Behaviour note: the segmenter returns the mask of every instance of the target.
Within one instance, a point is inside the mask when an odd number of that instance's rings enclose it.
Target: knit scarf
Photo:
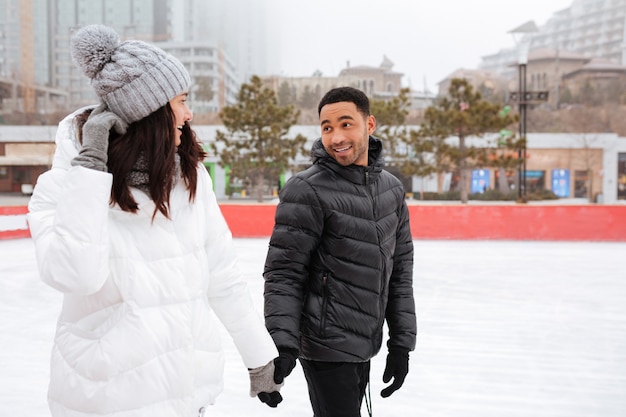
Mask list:
[[[148,170],[148,162],[143,152],[139,156],[132,169],[127,176],[127,182],[129,186],[137,188],[143,191],[150,196],[149,183],[150,180]],[[180,157],[178,153],[175,153],[175,172],[173,178],[174,185],[182,175],[180,164]]]

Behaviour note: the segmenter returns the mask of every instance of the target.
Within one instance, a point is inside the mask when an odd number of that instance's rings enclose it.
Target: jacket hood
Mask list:
[[[318,138],[314,143],[311,150],[311,159],[313,164],[318,164],[326,166],[344,177],[350,181],[359,184],[364,183],[365,179],[364,172],[368,172],[369,177],[369,181],[375,180],[378,175],[382,170],[385,164],[384,161],[382,141],[378,138],[371,135],[369,137],[368,162],[368,166],[366,167],[356,165],[342,166],[333,158],[329,155],[323,145],[321,138]]]

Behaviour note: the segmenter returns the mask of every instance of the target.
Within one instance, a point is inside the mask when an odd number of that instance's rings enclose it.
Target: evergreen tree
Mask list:
[[[497,189],[502,194],[509,194],[511,191],[509,187],[507,176],[507,172],[520,168],[520,152],[526,144],[525,138],[519,138],[508,129],[502,129],[499,133],[496,146],[487,149],[487,159],[483,164],[493,167],[498,170],[498,178]],[[501,111],[501,115],[506,115],[508,112],[508,105]],[[520,186],[517,176],[516,178],[516,189]]]
[[[384,144],[385,153],[388,157],[388,164],[393,165],[398,159],[403,157],[406,153],[400,146],[407,134],[406,119],[410,105],[408,94],[410,90],[407,88],[402,88],[398,95],[389,100],[373,99],[370,102],[370,113],[375,116],[376,122],[376,129],[374,136],[378,137],[383,140]]]
[[[515,122],[515,117],[508,114],[502,115],[500,105],[490,103],[483,99],[481,93],[474,90],[471,84],[465,79],[453,79],[448,90],[448,95],[442,98],[437,104],[426,109],[424,117],[424,122],[417,137],[427,139],[440,144],[452,137],[458,138],[458,146],[442,146],[441,158],[449,163],[459,171],[460,177],[460,194],[462,203],[467,203],[469,194],[469,173],[471,168],[488,165],[488,151],[483,147],[468,146],[465,139],[471,136],[476,136],[480,137],[489,132],[498,132]]]
[[[443,190],[443,174],[449,172],[453,169],[453,165],[450,156],[453,147],[447,142],[445,137],[441,136],[437,137],[428,137],[424,135],[422,130],[417,131],[413,130],[409,133],[407,145],[407,157],[402,161],[401,170],[406,175],[414,175],[420,177],[427,177],[433,174],[437,174],[437,192],[441,193]]]
[[[294,103],[295,99],[292,94],[292,90],[290,85],[284,80],[280,85],[277,94],[278,104],[281,106],[286,106]]]
[[[214,98],[215,94],[213,90],[212,83],[212,78],[204,76],[198,76],[194,78],[195,86],[193,90],[194,96],[194,100],[210,102]]]
[[[300,100],[300,106],[305,109],[312,109],[317,107],[317,105],[321,98],[317,93],[310,88],[310,86],[306,85],[302,93]]]
[[[411,144],[410,137],[411,133],[406,123],[410,107],[409,88],[402,88],[397,95],[389,100],[375,99],[370,100],[370,111],[375,116],[377,128],[373,135],[383,140],[386,165],[391,172],[399,174],[406,179],[407,192],[411,192],[410,181],[413,175],[422,176],[430,175],[430,171],[426,167],[430,166],[421,158],[425,155],[422,150],[416,154],[417,144]]]
[[[238,101],[235,105],[223,107],[220,116],[228,132],[216,131],[216,142],[211,145],[213,150],[220,158],[220,165],[224,167],[229,166],[232,176],[243,180],[249,178],[256,193],[258,201],[262,201],[267,180],[271,184],[277,183],[281,173],[291,166],[292,162],[299,154],[305,155],[306,137],[299,135],[293,139],[285,137],[297,120],[300,112],[292,106],[279,106],[274,92],[263,85],[262,80],[257,76],[252,76],[249,82],[242,85],[238,94]]]

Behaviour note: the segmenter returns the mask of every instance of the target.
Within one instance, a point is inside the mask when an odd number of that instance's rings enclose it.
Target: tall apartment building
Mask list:
[[[509,90],[517,90],[518,65],[524,57],[527,64],[526,76],[528,88],[532,91],[544,90],[549,92],[549,105],[558,109],[563,101],[577,100],[583,86],[588,84],[599,90],[611,91],[614,96],[623,94],[613,87],[622,85],[626,77],[626,0],[573,0],[571,7],[555,12],[549,20],[535,32],[525,34],[517,43],[515,47],[502,50],[495,54],[483,57],[480,70],[496,72],[513,82]]]
[[[9,85],[17,79],[20,86],[26,85],[35,90],[35,111],[44,112],[54,111],[52,104],[39,98],[42,87],[53,88],[64,94],[62,105],[73,107],[94,102],[95,96],[87,80],[74,65],[71,59],[69,47],[70,38],[76,29],[87,24],[103,24],[114,28],[122,39],[138,39],[157,44],[179,58],[189,69],[193,84],[197,76],[205,89],[208,83],[215,96],[210,102],[200,100],[198,104],[201,111],[216,111],[223,106],[234,102],[240,84],[253,74],[266,75],[275,70],[272,66],[277,60],[270,45],[268,29],[270,23],[264,13],[266,0],[234,0],[227,2],[216,0],[0,0],[0,91],[8,91],[2,95],[17,94],[20,98],[0,102],[0,110],[10,104],[25,103],[21,89]]]
[[[236,68],[234,64],[221,48],[207,42],[193,41],[173,41],[155,43],[169,53],[177,57],[190,73],[192,78],[192,85],[190,95],[190,106],[195,113],[218,112],[222,107],[236,102],[240,84],[240,79],[236,73]],[[210,100],[206,95],[207,87],[212,94]]]
[[[52,64],[48,27],[50,19],[47,0],[0,0],[0,113],[6,108],[24,110],[28,112],[34,112],[38,111],[37,102],[50,103],[53,98],[57,101],[67,99],[67,94],[64,90],[55,89],[49,78]]]
[[[236,68],[237,75],[242,82],[247,82],[252,75],[265,76],[279,72],[279,52],[273,33],[270,29],[272,24],[270,13],[270,0],[231,0],[227,1],[213,0],[194,0],[194,16],[202,16],[202,18],[190,19],[189,24],[185,25],[191,36],[184,39],[198,41],[210,39],[229,56]]]
[[[520,53],[519,49],[528,41],[530,51],[542,49],[548,49],[578,53],[589,58],[601,58],[616,64],[626,65],[626,0],[573,0],[572,5],[565,9],[555,12],[547,22],[539,28],[538,32],[526,34],[516,47],[504,49],[494,54],[483,57],[480,68],[510,75],[514,73],[514,66],[517,62]]]
[[[580,53],[588,57],[602,58],[617,64],[626,64],[626,40],[625,36],[626,22],[626,0],[574,0],[571,7],[555,13],[541,29],[531,40],[531,49],[548,48]]]

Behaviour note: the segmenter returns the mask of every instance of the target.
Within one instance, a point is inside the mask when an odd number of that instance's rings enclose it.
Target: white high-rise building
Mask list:
[[[175,30],[172,37],[172,41],[190,41],[194,42],[210,40],[219,48],[223,49],[235,66],[237,74],[242,82],[247,82],[252,75],[264,76],[278,72],[278,51],[272,41],[270,33],[269,0],[173,0],[172,12]]]
[[[545,25],[540,26],[538,32],[526,34],[517,46],[522,47],[526,41],[530,42],[530,50],[549,49],[559,51],[575,52],[591,58],[602,58],[616,64],[626,65],[626,0],[573,0],[572,5],[565,9],[555,12]],[[511,72],[519,54],[516,48],[509,48],[492,55],[484,56],[480,68],[501,72]]]
[[[574,0],[571,7],[555,13],[531,40],[531,49],[548,48],[580,53],[589,57],[602,58],[617,64],[626,64],[626,45],[625,41],[626,17],[626,0]]]

